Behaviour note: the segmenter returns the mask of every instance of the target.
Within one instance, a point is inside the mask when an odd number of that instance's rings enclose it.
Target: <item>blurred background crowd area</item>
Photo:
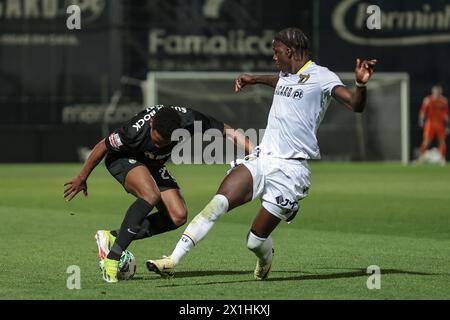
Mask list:
[[[349,87],[353,86],[352,74],[357,57],[378,59],[376,72],[380,74],[369,87],[369,101],[365,115],[357,116],[331,106],[319,134],[324,160],[340,160],[397,161],[414,159],[421,140],[421,130],[417,124],[420,105],[434,83],[441,83],[444,95],[448,94],[450,39],[450,2],[441,0],[412,1],[306,0],[142,0],[138,1],[100,0],[0,0],[0,150],[0,162],[64,162],[79,161],[82,149],[91,147],[113,128],[149,104],[158,103],[190,106],[219,118],[238,128],[264,128],[271,101],[271,89],[255,88],[237,97],[233,90],[232,78],[242,72],[277,73],[272,58],[271,39],[276,32],[288,26],[300,27],[310,37],[314,61],[338,73]],[[81,8],[81,29],[68,30],[66,22],[69,16],[67,9],[73,3]],[[381,29],[368,29],[366,23],[370,3],[381,7]]]

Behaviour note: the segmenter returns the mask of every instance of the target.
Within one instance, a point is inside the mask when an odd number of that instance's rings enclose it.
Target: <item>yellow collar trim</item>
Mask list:
[[[297,75],[298,75],[308,67],[312,62],[312,60],[308,60],[310,61],[306,62],[296,74]]]

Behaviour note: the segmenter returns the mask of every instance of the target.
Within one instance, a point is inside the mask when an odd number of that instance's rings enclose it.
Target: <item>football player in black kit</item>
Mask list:
[[[202,133],[211,128],[220,130],[225,136],[244,149],[247,154],[251,152],[253,147],[252,143],[240,133],[224,123],[189,108],[174,106],[167,107],[158,105],[146,109],[139,113],[96,145],[90,154],[78,175],[64,184],[64,196],[67,201],[71,200],[81,191],[87,196],[87,180],[90,174],[100,161],[106,156],[105,163],[108,170],[115,179],[119,181],[127,192],[133,194],[137,199],[129,208],[119,229],[111,231],[107,230],[99,230],[95,235],[99,251],[100,264],[104,281],[112,283],[118,281],[117,274],[119,261],[123,251],[127,249],[133,240],[146,238],[175,229],[183,225],[187,219],[187,209],[176,182],[171,176],[164,164],[171,156],[171,151],[179,141],[171,141],[172,133],[177,129],[186,129],[192,137],[194,133],[194,121],[201,121]],[[158,212],[149,214],[155,206]]]

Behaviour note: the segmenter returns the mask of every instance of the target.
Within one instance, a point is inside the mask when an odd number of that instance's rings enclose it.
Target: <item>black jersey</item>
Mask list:
[[[170,157],[172,150],[179,141],[174,141],[160,149],[155,147],[150,134],[151,126],[150,122],[158,110],[166,106],[160,105],[147,108],[134,116],[134,117],[112,132],[105,140],[109,156],[128,157],[133,157],[143,162],[153,165],[161,165],[167,161]],[[224,123],[187,107],[169,106],[177,111],[181,118],[181,128],[186,129],[192,136],[194,133],[194,122],[200,120],[203,134],[206,130],[214,128],[224,132]]]

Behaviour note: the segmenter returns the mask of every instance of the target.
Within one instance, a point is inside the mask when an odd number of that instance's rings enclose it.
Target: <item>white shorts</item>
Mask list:
[[[247,167],[251,174],[253,179],[253,199],[260,196],[263,207],[276,217],[289,222],[295,217],[299,209],[299,201],[307,196],[310,185],[310,171],[306,160],[300,160],[276,158],[260,152],[258,157],[254,157],[250,156],[248,160],[244,160],[243,164]]]

